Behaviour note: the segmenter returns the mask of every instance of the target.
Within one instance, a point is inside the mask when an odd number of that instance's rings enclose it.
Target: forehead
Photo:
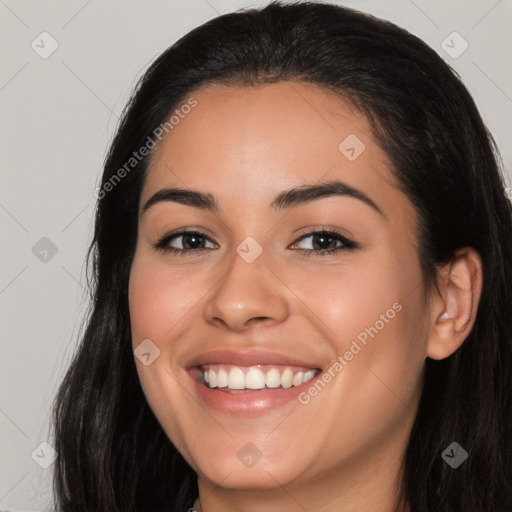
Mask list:
[[[227,203],[235,196],[247,206],[254,205],[263,199],[268,204],[278,191],[291,187],[333,180],[340,180],[381,198],[391,206],[397,204],[393,195],[401,194],[393,183],[389,160],[375,141],[366,118],[339,95],[313,84],[281,82],[249,87],[234,87],[211,85],[195,90],[184,102],[191,97],[198,103],[184,114],[163,139],[153,156],[143,192],[143,200],[163,187],[178,186],[214,193],[220,204]]]

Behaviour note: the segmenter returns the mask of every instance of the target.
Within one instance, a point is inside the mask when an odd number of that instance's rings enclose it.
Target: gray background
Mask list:
[[[262,6],[267,1],[196,0],[168,1],[44,1],[0,0],[0,46],[4,49],[0,77],[1,132],[0,147],[2,178],[0,193],[0,221],[4,239],[0,270],[1,343],[0,374],[0,508],[37,510],[50,509],[52,465],[45,469],[35,462],[51,463],[51,449],[41,442],[53,443],[48,434],[49,412],[54,393],[73,352],[86,302],[84,256],[92,234],[92,219],[95,203],[94,190],[97,186],[105,153],[116,127],[120,113],[137,79],[156,56],[190,29],[221,13],[248,6]],[[435,1],[401,0],[390,2],[363,0],[339,2],[393,21],[424,39],[457,70],[473,95],[500,148],[506,168],[511,169],[512,82],[511,61],[512,39],[512,0]],[[470,44],[467,50],[457,58],[450,57],[440,45],[455,30]],[[45,60],[30,47],[33,41],[48,50],[49,42],[38,37],[46,30],[60,46]],[[457,49],[460,42],[447,40]],[[58,251],[52,256],[51,243]]]

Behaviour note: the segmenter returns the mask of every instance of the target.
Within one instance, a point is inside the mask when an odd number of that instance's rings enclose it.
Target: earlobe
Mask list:
[[[450,356],[461,346],[473,327],[480,298],[482,286],[482,265],[480,255],[472,248],[465,248],[457,250],[452,259],[438,273],[438,286],[439,294],[432,298],[430,312],[431,316],[430,329],[426,355],[432,359],[440,360]]]

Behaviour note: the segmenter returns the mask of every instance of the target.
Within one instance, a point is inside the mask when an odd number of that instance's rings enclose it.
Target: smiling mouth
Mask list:
[[[230,393],[237,393],[254,391],[287,389],[299,386],[313,379],[322,370],[303,367],[276,365],[265,365],[239,366],[224,364],[205,364],[195,368],[195,378],[207,388]]]

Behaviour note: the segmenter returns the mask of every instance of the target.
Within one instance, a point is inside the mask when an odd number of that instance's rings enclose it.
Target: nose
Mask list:
[[[284,322],[289,315],[289,306],[286,296],[286,289],[265,263],[264,253],[251,263],[247,262],[235,252],[230,261],[230,266],[210,295],[204,305],[204,316],[208,322],[233,331],[244,331],[259,323],[270,324]]]

